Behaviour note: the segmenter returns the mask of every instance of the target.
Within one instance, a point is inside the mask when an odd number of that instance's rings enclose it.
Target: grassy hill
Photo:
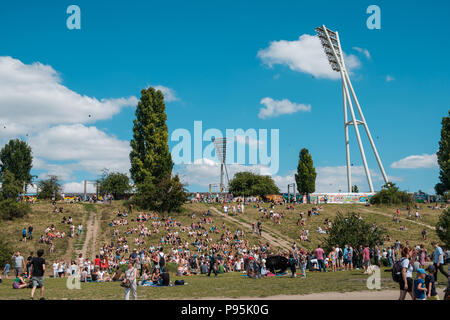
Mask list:
[[[223,212],[221,204],[210,205],[195,203],[185,205],[182,213],[174,213],[170,216],[184,225],[189,225],[200,218],[205,211],[211,209],[213,224],[219,231],[211,235],[214,240],[219,240],[223,224],[233,232],[237,229],[244,229],[250,244],[258,243],[261,239],[238,224],[236,220],[242,223],[249,224],[260,219],[263,223],[264,233],[270,233],[274,238],[282,239],[292,244],[295,240],[298,245],[313,250],[325,235],[315,232],[319,225],[323,227],[323,223],[326,218],[333,219],[337,213],[357,212],[367,221],[371,223],[375,222],[380,227],[386,228],[392,240],[384,245],[392,244],[397,240],[403,242],[407,240],[413,245],[424,243],[427,248],[431,250],[430,241],[439,239],[433,229],[438,219],[440,211],[430,209],[423,205],[419,211],[423,217],[418,221],[407,219],[407,210],[401,210],[401,220],[399,224],[392,221],[392,216],[397,208],[386,206],[378,207],[374,206],[326,204],[318,216],[307,217],[307,211],[311,209],[314,205],[296,205],[294,210],[288,210],[283,206],[276,206],[274,212],[284,212],[284,217],[278,225],[270,219],[262,219],[262,213],[253,205],[246,206],[245,213],[234,216],[235,220],[226,219],[212,210],[211,206]],[[87,252],[88,256],[94,256],[103,244],[109,244],[113,239],[113,228],[108,225],[113,219],[117,219],[117,211],[125,209],[121,201],[117,201],[112,204],[68,204],[61,202],[56,206],[63,208],[63,213],[53,213],[50,202],[38,202],[32,206],[32,213],[25,218],[12,221],[1,221],[0,232],[12,245],[15,250],[19,250],[25,255],[40,248],[45,248],[47,259],[61,258],[70,259],[83,249],[83,245],[88,248]],[[38,243],[40,235],[44,233],[45,228],[53,224],[59,232],[66,232],[66,237],[62,239],[55,239],[55,253],[48,253],[48,245]],[[74,239],[69,238],[69,225],[61,223],[63,216],[73,218],[74,225],[83,224],[83,234],[79,237],[75,235]],[[34,239],[22,242],[21,229],[31,224],[34,228]],[[157,245],[166,232],[162,227],[161,232],[145,239],[147,246],[151,244]],[[137,225],[136,219],[138,212],[128,217],[129,225],[117,227],[122,235],[128,227],[133,228]],[[94,238],[86,240],[86,235],[92,227],[87,224],[98,219],[98,229]],[[308,229],[310,242],[301,242],[298,237],[301,229]],[[306,227],[296,226],[300,211],[305,212]],[[425,228],[429,234],[426,241],[422,240],[421,231]],[[130,235],[126,238],[133,249],[135,235]],[[407,225],[408,231],[400,231],[399,225]],[[180,233],[183,240],[187,239],[187,233]],[[196,219],[191,219],[192,212],[196,214]],[[268,204],[262,206],[269,208]]]
[[[91,258],[98,253],[101,246],[115,240],[113,236],[114,227],[108,226],[112,219],[117,219],[117,211],[125,209],[121,201],[117,201],[112,204],[73,204],[59,203],[57,207],[63,207],[64,213],[53,213],[50,202],[42,202],[32,205],[32,213],[27,217],[13,221],[3,221],[0,225],[0,233],[9,240],[14,250],[20,250],[24,256],[40,248],[45,248],[45,258],[49,261],[62,258],[68,261],[82,251]],[[355,271],[321,274],[309,271],[307,279],[276,277],[256,281],[243,277],[238,273],[224,274],[213,280],[205,276],[177,277],[172,271],[170,280],[184,279],[188,286],[169,288],[138,287],[139,299],[202,297],[228,297],[251,296],[258,297],[281,294],[304,294],[316,292],[333,291],[344,292],[367,289],[365,283],[367,276],[362,275],[362,271]],[[294,210],[288,210],[283,206],[275,206],[275,212],[284,212],[285,216],[278,225],[271,220],[263,219],[264,234],[286,245],[283,249],[289,249],[293,242],[308,249],[314,249],[324,236],[314,231],[326,218],[333,219],[337,213],[357,212],[368,222],[376,222],[378,226],[387,228],[392,240],[390,244],[397,240],[402,241],[409,240],[411,245],[422,243],[431,251],[430,241],[438,239],[433,228],[440,211],[432,210],[423,205],[419,211],[423,217],[420,221],[408,220],[406,210],[401,210],[401,224],[394,223],[391,218],[397,207],[365,207],[361,205],[341,205],[330,204],[324,205],[320,215],[307,218],[307,227],[310,232],[310,242],[301,242],[298,236],[302,227],[296,224],[300,211],[307,213],[313,205],[297,205]],[[223,224],[233,232],[237,229],[246,230],[245,238],[252,245],[262,240],[248,229],[252,222],[262,218],[262,213],[252,205],[246,206],[245,213],[230,218],[222,215],[222,205],[186,204],[181,213],[171,214],[172,218],[186,226],[197,221],[208,209],[212,214],[213,223],[207,227],[215,226],[220,231],[211,235],[214,241],[218,240],[222,232]],[[68,290],[65,285],[66,279],[47,279],[47,297],[52,299],[122,299],[123,289],[116,283],[82,284],[82,290]],[[81,237],[55,239],[55,253],[48,253],[48,245],[38,244],[39,237],[49,225],[54,224],[57,230],[69,233],[69,225],[60,223],[63,216],[72,217],[75,225],[83,223],[83,233]],[[20,299],[29,295],[25,291],[9,289],[12,279],[8,279],[0,287],[0,299]],[[31,224],[34,226],[34,240],[25,242],[21,242],[21,229]],[[382,280],[382,289],[393,289],[399,286],[391,280],[389,272],[381,272]],[[157,245],[166,232],[163,228],[159,228],[161,232],[145,239],[145,246]],[[136,219],[138,211],[127,217],[130,225],[117,227],[121,234],[137,225]],[[428,241],[422,241],[421,232],[424,227],[428,230]],[[127,239],[132,250],[135,246],[134,241],[135,235],[128,235]],[[192,238],[188,239],[187,233],[180,232],[182,240],[192,242]],[[446,279],[439,275],[439,286],[445,285]],[[399,231],[399,225],[407,225],[408,231]],[[190,217],[194,212],[196,216],[194,220]],[[424,222],[427,226],[419,225]]]

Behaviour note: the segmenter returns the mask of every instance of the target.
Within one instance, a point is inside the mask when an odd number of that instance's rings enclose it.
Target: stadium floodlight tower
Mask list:
[[[216,153],[216,155],[220,163],[221,167],[220,184],[219,188],[220,192],[223,192],[226,188],[225,189],[224,179],[224,174],[226,174],[227,184],[228,186],[229,184],[229,179],[227,170],[226,165],[226,159],[227,139],[225,138],[213,138],[212,140],[214,144]]]
[[[374,192],[372,181],[360,135],[358,125],[363,125],[364,127],[384,180],[387,184],[388,179],[376,148],[360,105],[352,85],[347,71],[345,66],[344,57],[339,38],[338,32],[327,29],[324,25],[315,29],[321,42],[329,62],[333,70],[340,73],[342,82],[344,114],[345,141],[346,147],[346,159],[348,190],[349,194],[352,191],[351,176],[350,151],[349,146],[349,135],[348,126],[353,125],[355,129],[356,136],[360,151],[369,186],[370,192]],[[351,97],[352,96],[357,108],[361,121],[356,118]],[[351,114],[351,120],[348,122],[347,104]]]

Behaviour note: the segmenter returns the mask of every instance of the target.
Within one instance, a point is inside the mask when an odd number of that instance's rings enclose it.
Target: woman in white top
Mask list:
[[[400,295],[399,300],[405,300],[406,294],[409,293],[413,301],[414,299],[414,288],[412,276],[413,272],[413,266],[410,260],[411,255],[410,250],[407,246],[402,249],[402,253],[401,264],[402,268],[400,282]]]
[[[125,279],[123,280],[124,284],[127,280],[132,284],[128,287],[125,287],[125,300],[129,300],[129,295],[131,290],[132,298],[133,300],[137,300],[137,284],[136,280],[137,276],[137,270],[134,266],[134,262],[129,260],[128,264],[128,268],[125,272]]]

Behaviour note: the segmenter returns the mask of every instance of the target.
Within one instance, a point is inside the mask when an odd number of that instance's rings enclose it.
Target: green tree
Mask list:
[[[131,147],[130,157],[131,165],[130,171],[131,177],[136,185],[141,184],[145,181],[156,184],[164,178],[171,175],[173,164],[168,144],[168,129],[166,124],[167,116],[165,110],[164,96],[160,90],[150,87],[141,91],[141,97],[135,112],[136,119],[133,120],[133,138],[130,143]],[[150,180],[145,178],[150,177]]]
[[[295,174],[295,180],[297,185],[297,189],[300,194],[309,194],[315,192],[315,183],[317,175],[313,164],[312,156],[306,148],[302,148],[299,154],[299,158],[297,170],[297,174]]]
[[[437,155],[438,162],[440,169],[440,173],[439,177],[440,181],[435,187],[436,194],[443,195],[445,192],[450,190],[450,109],[449,111],[449,116],[443,117],[442,122],[441,135],[441,139],[439,143],[439,149]]]
[[[57,199],[61,198],[62,188],[62,187],[57,176],[52,175],[47,178],[49,179],[40,180],[38,183],[38,188],[39,192],[37,196],[40,199],[52,199],[53,195]]]
[[[30,205],[26,203],[18,202],[16,200],[10,199],[6,199],[8,200],[1,201],[0,204],[0,218],[4,220],[12,220],[22,218],[29,214],[31,212],[31,208]]]
[[[142,209],[154,210],[161,213],[180,212],[183,205],[187,198],[185,187],[180,181],[179,176],[175,175],[174,177],[165,176],[157,184],[153,184],[152,181],[145,181],[137,185],[137,192],[134,197],[134,202]],[[146,180],[151,180],[151,178],[147,176]]]
[[[257,174],[250,172],[239,172],[234,175],[233,179],[229,182],[229,191],[235,196],[259,196],[264,199],[265,196],[271,194],[276,194],[281,193],[271,176],[266,176]]]
[[[342,249],[346,244],[350,244],[355,247],[368,244],[371,248],[376,244],[382,243],[383,236],[386,234],[386,230],[377,227],[373,227],[372,224],[360,219],[356,213],[350,213],[345,216],[339,211],[332,223],[332,227],[328,231],[327,235],[323,240],[325,244],[324,246],[329,250],[334,246],[339,245]]]
[[[382,186],[382,189],[370,198],[370,204],[394,204],[407,203],[411,201],[411,198],[406,191],[400,191],[398,187],[393,182],[389,182]]]
[[[16,199],[23,190],[23,187],[21,182],[16,180],[14,174],[7,170],[4,170],[2,173],[0,178],[2,183],[1,191],[2,195],[2,198],[11,199]]]
[[[353,185],[352,188],[352,193],[358,193],[359,191],[358,186],[357,185]]]
[[[436,232],[441,241],[444,243],[447,248],[449,248],[450,246],[450,209],[446,209],[440,214],[439,219],[436,225]]]
[[[99,181],[99,192],[103,194],[104,193],[110,193],[114,196],[114,200],[127,194],[131,191],[131,187],[129,178],[126,174],[117,172],[108,173],[110,172],[108,170],[104,170],[102,176]]]
[[[3,172],[7,171],[11,172],[14,176],[15,180],[19,182],[23,187],[23,183],[26,183],[26,186],[30,184],[33,177],[30,172],[32,168],[32,160],[33,160],[31,147],[24,141],[18,139],[14,139],[9,141],[0,151],[0,174],[3,174]]]
[[[2,271],[7,262],[11,263],[11,258],[13,254],[14,253],[12,248],[10,245],[3,236],[0,236],[0,268]]]

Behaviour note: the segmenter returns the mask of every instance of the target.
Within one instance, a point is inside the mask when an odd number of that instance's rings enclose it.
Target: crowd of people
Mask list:
[[[252,223],[252,244],[243,229],[230,227],[223,222],[218,223],[209,210],[199,214],[193,212],[190,216],[190,223],[183,223],[172,216],[161,216],[156,213],[132,213],[132,207],[127,211],[118,211],[110,222],[108,231],[112,237],[111,242],[103,244],[94,259],[80,255],[72,261],[56,260],[49,266],[51,275],[55,278],[78,277],[81,282],[120,282],[125,289],[126,299],[137,299],[137,286],[166,286],[173,285],[170,281],[170,272],[174,272],[178,276],[189,276],[202,274],[208,276],[231,272],[236,272],[244,274],[251,278],[260,278],[274,276],[273,267],[267,264],[267,259],[274,256],[283,257],[287,263],[278,272],[290,271],[291,277],[297,277],[297,269],[302,278],[306,278],[307,272],[332,272],[358,270],[366,274],[370,273],[369,267],[386,265],[394,269],[401,262],[400,299],[404,299],[408,292],[413,299],[423,299],[423,292],[426,297],[436,299],[435,287],[438,271],[448,277],[448,271],[444,270],[444,264],[448,262],[450,252],[439,247],[437,243],[433,242],[434,252],[428,253],[423,244],[411,245],[408,241],[401,243],[397,240],[394,245],[386,247],[346,244],[341,247],[337,244],[330,248],[317,247],[313,250],[307,250],[294,242],[290,248],[276,249],[262,239],[263,219],[271,219],[275,223],[281,223],[284,214],[272,204],[268,209],[255,202],[254,206],[262,214],[261,219]],[[15,278],[13,288],[18,289],[29,287],[26,279],[33,278],[33,262],[36,257],[31,252],[26,261],[18,251],[13,257]],[[56,238],[65,236],[64,232],[59,232],[53,224],[45,229],[45,236],[40,237],[46,244]],[[322,206],[317,206],[306,212],[300,212],[297,226],[305,226],[306,217],[320,216]],[[245,207],[243,203],[224,205],[224,213],[244,213]],[[326,233],[333,223],[328,219],[324,219],[323,223],[316,231],[320,233]],[[305,228],[300,231],[299,242],[308,241],[309,231]],[[70,236],[75,235],[73,221],[64,217],[61,222],[71,226]],[[3,270],[5,278],[8,278],[11,267],[8,263]],[[38,280],[30,286],[43,287],[43,278]],[[79,225],[77,234],[81,234],[83,226]],[[412,272],[417,272],[417,279],[412,279]],[[294,210],[294,206],[286,206],[286,210]],[[32,231],[28,233],[27,238],[32,240]],[[372,227],[377,228],[375,222]]]

